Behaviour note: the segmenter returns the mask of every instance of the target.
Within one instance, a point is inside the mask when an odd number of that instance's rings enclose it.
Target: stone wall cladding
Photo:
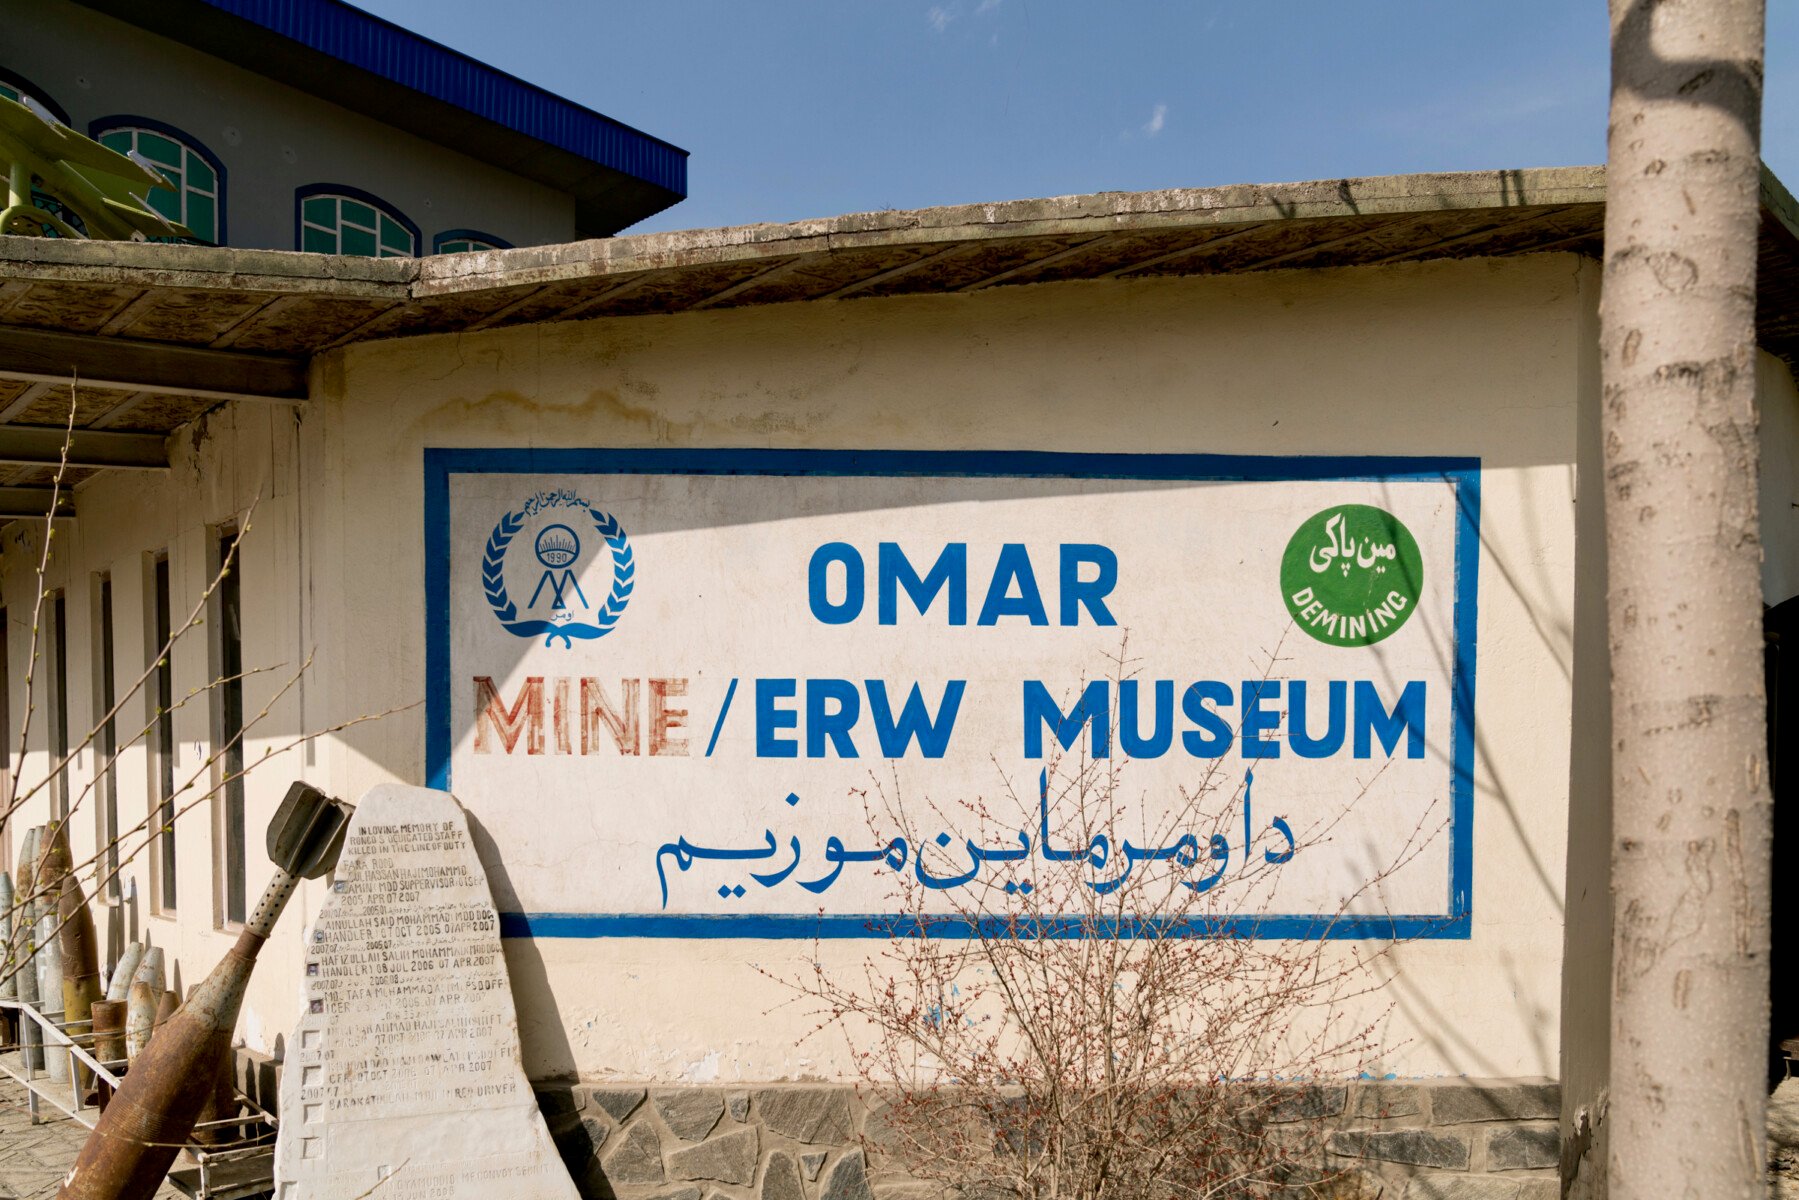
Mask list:
[[[537,1085],[540,1104],[581,1194],[601,1200],[938,1200],[940,1188],[906,1177],[900,1164],[882,1153],[882,1123],[871,1115],[868,1093],[846,1084],[716,1088],[544,1083]],[[1363,1081],[1341,1085],[1298,1087],[1272,1113],[1278,1122],[1322,1130],[1328,1163],[1347,1171],[1334,1193],[1348,1200],[1558,1200],[1560,1085],[1534,1081]]]

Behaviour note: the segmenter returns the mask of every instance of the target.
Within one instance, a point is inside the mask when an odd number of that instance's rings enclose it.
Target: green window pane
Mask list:
[[[127,130],[117,130],[102,134],[100,138],[101,143],[110,149],[122,154],[127,154],[132,149],[133,135]]]
[[[377,252],[376,241],[373,233],[347,225],[340,228],[341,244],[341,253],[351,255],[376,256]]]
[[[177,221],[181,220],[179,193],[163,188],[152,188],[145,196],[148,206],[170,220]]]
[[[309,252],[333,254],[338,250],[336,235],[326,231],[308,227],[303,230],[302,250]]]
[[[383,248],[402,254],[410,254],[413,249],[413,239],[409,232],[386,214],[381,215],[381,241]]]
[[[172,140],[158,134],[141,130],[137,133],[139,153],[161,165],[166,164],[177,169],[181,158],[181,148]]]
[[[334,228],[337,223],[336,202],[334,197],[315,197],[304,200],[302,211],[304,219],[311,223]]]
[[[376,215],[374,209],[368,205],[346,198],[341,201],[342,220],[366,227],[372,231],[376,226]]]
[[[442,242],[441,247],[441,253],[458,253],[470,251],[471,247],[469,242],[460,240]]]
[[[212,168],[197,156],[190,154],[187,158],[186,168],[189,185],[204,191],[211,192],[216,191],[216,175]]]
[[[188,214],[185,222],[196,237],[211,242],[217,242],[217,223],[216,204],[213,198],[189,192],[187,199]]]
[[[16,90],[7,85],[0,83],[0,95],[15,101],[20,101],[20,93]]]

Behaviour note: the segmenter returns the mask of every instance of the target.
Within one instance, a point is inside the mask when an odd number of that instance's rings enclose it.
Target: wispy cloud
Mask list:
[[[980,2],[975,10],[974,16],[980,16],[999,8],[1004,0],[980,0]]]
[[[1141,127],[1142,133],[1147,137],[1156,137],[1164,128],[1168,107],[1165,103],[1159,103],[1154,106],[1149,119]]]
[[[928,23],[936,33],[942,34],[954,18],[954,13],[944,7],[934,6],[927,11],[926,18]]]

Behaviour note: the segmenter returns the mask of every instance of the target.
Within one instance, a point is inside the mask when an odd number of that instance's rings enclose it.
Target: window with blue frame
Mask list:
[[[461,253],[507,249],[513,248],[511,243],[479,231],[464,229],[456,229],[438,233],[433,240],[433,252],[439,254]]]
[[[29,107],[34,106],[41,112],[46,112],[66,126],[68,120],[66,112],[26,78],[0,68],[0,96]],[[85,224],[80,215],[55,198],[33,187],[32,200],[35,206],[55,216],[85,236]],[[53,226],[41,225],[41,234],[47,237],[60,237],[60,232]]]
[[[69,124],[69,117],[64,109],[27,78],[0,67],[0,96],[28,106],[34,105],[41,110],[47,112],[65,126]]]
[[[299,198],[297,249],[310,252],[378,257],[409,257],[418,254],[418,229],[399,212],[369,194],[332,185],[322,185],[314,189],[302,189]]]
[[[192,138],[171,127],[137,118],[108,118],[93,124],[93,137],[109,148],[127,156],[134,153],[170,179],[170,188],[151,188],[144,197],[148,205],[166,218],[186,225],[198,240],[215,244],[222,242],[224,223],[224,173],[221,162]]]

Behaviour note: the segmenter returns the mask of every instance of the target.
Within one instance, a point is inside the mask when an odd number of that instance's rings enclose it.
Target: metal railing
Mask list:
[[[54,1108],[91,1130],[98,1119],[99,1106],[85,1104],[84,1091],[96,1086],[116,1091],[129,1066],[125,1060],[98,1060],[90,1050],[94,1039],[90,1021],[64,1022],[26,1002],[15,999],[0,999],[0,1009],[15,1014],[20,1036],[10,1045],[0,1046],[0,1071],[25,1086],[31,1124],[42,1123],[40,1101],[48,1101]],[[183,1153],[198,1167],[198,1198],[239,1194],[235,1189],[226,1194],[214,1189],[212,1175],[234,1163],[271,1153],[270,1139],[277,1127],[277,1118],[254,1099],[234,1089],[234,1095],[244,1114],[198,1123],[194,1132],[223,1134],[229,1127],[238,1130],[237,1137],[223,1146],[209,1146],[189,1139]],[[63,1078],[53,1078],[48,1065],[54,1053],[66,1064],[67,1093],[63,1092]],[[30,1047],[22,1035],[27,1021],[40,1033],[40,1044]],[[44,1058],[45,1066],[35,1066],[33,1051]]]
[[[0,1069],[26,1087],[31,1124],[40,1124],[40,1098],[46,1099],[61,1112],[92,1129],[98,1110],[84,1104],[82,1092],[87,1081],[79,1067],[116,1089],[118,1078],[110,1067],[125,1067],[124,1062],[105,1064],[96,1059],[85,1044],[94,1041],[90,1022],[61,1022],[25,1001],[0,998],[0,1008],[15,1014],[19,1026],[18,1049],[19,1064],[16,1068],[5,1055],[0,1055]],[[65,1067],[61,1080],[52,1076],[47,1066],[53,1054],[61,1058]],[[27,1045],[23,1033],[28,1022],[40,1033],[37,1045]],[[50,1085],[66,1081],[69,1087],[69,1105],[63,1105],[59,1088]],[[33,1059],[42,1056],[46,1066],[38,1067]]]

